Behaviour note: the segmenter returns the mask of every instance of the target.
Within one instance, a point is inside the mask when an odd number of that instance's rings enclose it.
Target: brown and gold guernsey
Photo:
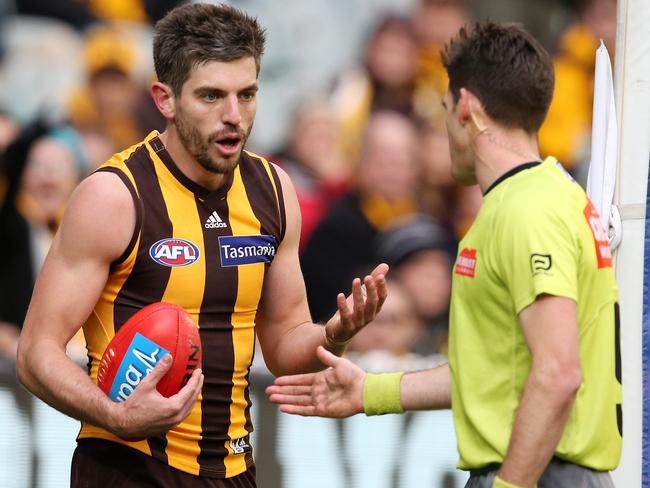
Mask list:
[[[99,362],[107,344],[129,317],[147,304],[159,301],[175,303],[186,309],[198,324],[202,342],[204,383],[202,391],[189,417],[165,436],[134,442],[127,442],[98,427],[84,423],[78,438],[102,438],[125,444],[190,474],[221,478],[234,476],[246,470],[253,460],[249,436],[253,429],[250,414],[249,373],[254,351],[255,320],[266,271],[283,236],[285,224],[284,204],[279,180],[275,168],[262,158],[244,151],[238,165],[221,188],[211,192],[191,181],[178,169],[154,131],[140,143],[116,155],[98,170],[116,173],[131,192],[136,206],[137,218],[136,230],[126,251],[112,267],[104,290],[84,328],[90,359],[90,376],[96,381]]]

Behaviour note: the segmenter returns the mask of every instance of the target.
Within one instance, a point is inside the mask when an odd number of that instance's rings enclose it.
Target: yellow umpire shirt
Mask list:
[[[577,302],[582,383],[555,454],[559,458],[596,470],[612,470],[619,462],[622,441],[621,378],[619,343],[618,295],[606,233],[597,212],[585,193],[554,158],[550,157],[540,164],[527,164],[514,169],[495,182],[485,195],[482,207],[470,230],[460,243],[454,270],[450,322],[449,361],[452,379],[452,406],[460,456],[459,469],[476,469],[503,462],[509,443],[516,413],[531,367],[531,357],[517,315],[541,294],[567,297]]]

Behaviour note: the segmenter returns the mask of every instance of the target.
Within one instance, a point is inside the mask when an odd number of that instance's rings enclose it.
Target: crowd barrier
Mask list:
[[[418,412],[369,418],[361,415],[342,420],[296,417],[279,412],[276,406],[266,400],[264,389],[273,379],[267,372],[252,372],[251,377],[252,413],[255,425],[252,441],[257,467],[258,484],[261,488],[402,488],[418,486],[436,488],[462,488],[467,476],[454,468],[457,458],[456,445],[450,411]],[[31,395],[18,384],[15,375],[15,366],[12,361],[0,360],[0,488],[56,488],[69,486],[69,466],[80,423],[61,414]]]

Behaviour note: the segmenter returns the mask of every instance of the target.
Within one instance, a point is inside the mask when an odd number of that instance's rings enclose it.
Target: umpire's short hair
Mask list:
[[[445,46],[442,54],[443,62],[449,77],[449,89],[455,101],[459,98],[460,88],[466,88],[480,100],[486,112],[493,120],[509,128],[522,128],[528,133],[532,134],[538,131],[545,118],[552,99],[554,84],[553,64],[549,54],[539,42],[520,25],[512,23],[498,23],[490,21],[481,21],[460,29],[459,33]]]

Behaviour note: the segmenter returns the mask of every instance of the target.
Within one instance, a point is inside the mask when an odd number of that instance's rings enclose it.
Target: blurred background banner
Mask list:
[[[253,372],[252,402],[255,430],[252,438],[259,488],[403,488],[417,486],[462,488],[468,475],[455,469],[457,458],[452,416],[450,411],[426,412],[370,418],[362,416],[341,420],[297,417],[280,413],[276,406],[267,402],[264,387],[272,383],[272,377],[264,371]],[[80,424],[61,414],[30,395],[16,384],[14,369],[9,361],[0,361],[0,430],[3,434],[0,438],[0,485],[4,488],[65,488],[69,486],[70,462]]]

